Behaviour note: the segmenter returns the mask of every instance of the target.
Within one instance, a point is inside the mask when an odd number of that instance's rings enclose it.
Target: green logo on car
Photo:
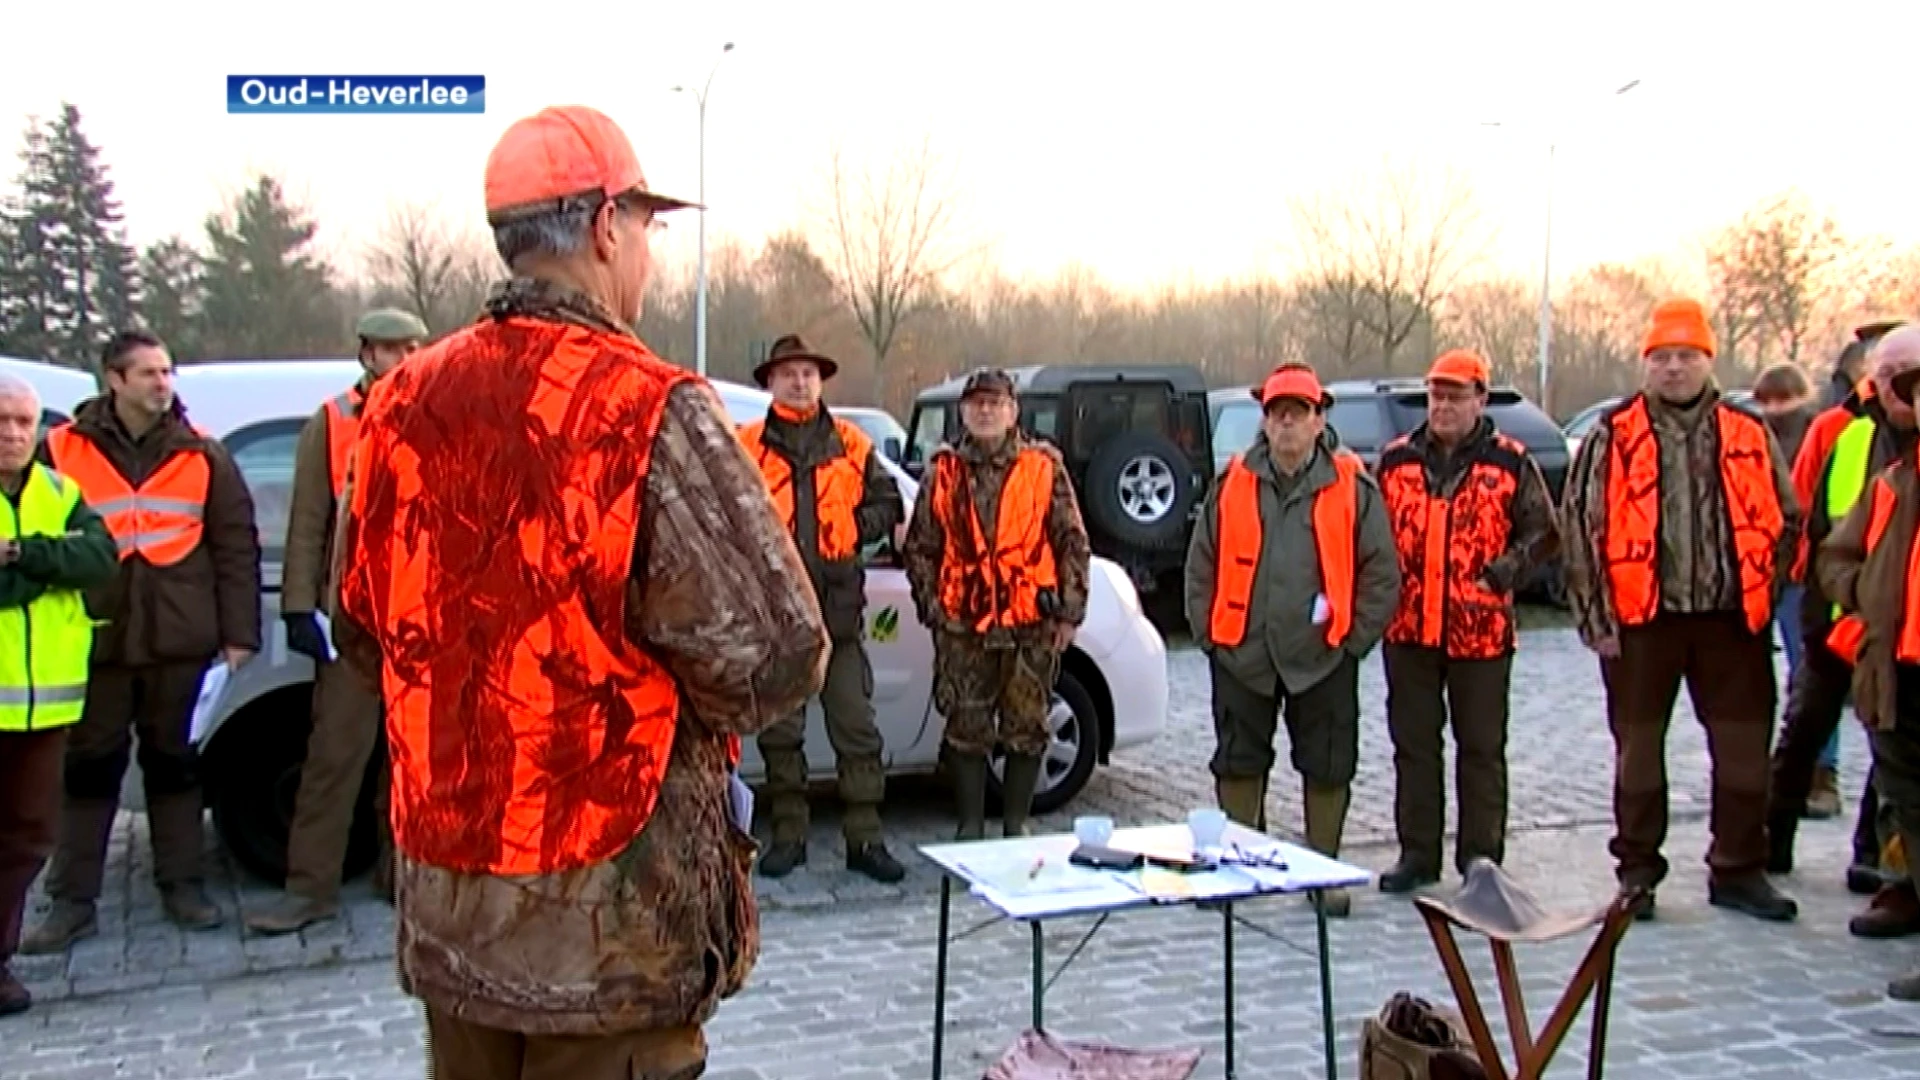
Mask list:
[[[897,638],[899,627],[899,617],[896,607],[888,606],[875,615],[870,634],[871,639],[877,643],[888,643]]]

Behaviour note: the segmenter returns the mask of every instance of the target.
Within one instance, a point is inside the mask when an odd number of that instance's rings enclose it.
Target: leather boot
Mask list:
[[[1317,852],[1330,858],[1338,858],[1351,791],[1346,785],[1324,785],[1307,782],[1304,803],[1305,825],[1309,846]],[[1328,889],[1321,896],[1327,916],[1335,918],[1346,918],[1350,912],[1350,898],[1345,889]]]
[[[1378,885],[1381,892],[1391,894],[1405,894],[1427,885],[1438,883],[1441,878],[1433,860],[1425,860],[1403,853],[1395,865],[1379,876]]]
[[[1804,816],[1811,820],[1824,820],[1839,816],[1843,811],[1842,799],[1837,786],[1837,777],[1834,769],[1820,765],[1815,770]]]
[[[148,821],[155,862],[155,879],[162,895],[164,911],[169,920],[186,929],[211,931],[224,923],[224,914],[208,896],[203,886],[202,844],[204,815],[199,790],[148,796]]]
[[[26,1012],[31,1008],[33,999],[29,991],[10,971],[6,964],[0,962],[0,1017],[16,1015]]]
[[[1797,902],[1777,890],[1762,873],[1730,880],[1709,880],[1709,904],[1735,911],[1766,921],[1788,922],[1797,919]]]
[[[1909,936],[1920,932],[1920,896],[1911,880],[1885,885],[1874,896],[1867,910],[1849,921],[1849,932],[1855,936],[1879,939],[1888,939]]]
[[[56,899],[45,917],[23,938],[19,951],[24,955],[44,955],[62,952],[75,942],[95,936],[98,931],[96,909],[93,901]]]
[[[315,924],[338,917],[340,908],[337,900],[324,900],[288,894],[271,907],[248,915],[245,919],[245,924],[249,930],[262,935],[279,935],[293,933]]]
[[[1222,776],[1216,778],[1216,797],[1219,808],[1234,822],[1249,828],[1258,830],[1262,829],[1264,780],[1258,777],[1238,777]]]
[[[987,762],[985,755],[952,752],[948,763],[953,779],[958,825],[955,838],[960,842],[984,839]]]
[[[1041,759],[1037,756],[1009,754],[1006,758],[1002,788],[1003,800],[1003,835],[1007,837],[1020,837],[1029,835],[1028,821],[1041,767]]]

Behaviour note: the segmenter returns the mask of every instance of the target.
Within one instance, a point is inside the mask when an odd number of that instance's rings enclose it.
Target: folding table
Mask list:
[[[1271,933],[1235,914],[1233,904],[1264,897],[1308,894],[1316,919],[1316,937],[1326,1071],[1329,1080],[1337,1078],[1328,930],[1322,895],[1328,889],[1364,886],[1373,879],[1369,872],[1231,823],[1222,837],[1223,849],[1261,853],[1264,865],[1229,865],[1208,873],[1176,874],[1169,871],[1104,871],[1069,865],[1068,858],[1080,842],[1072,833],[920,846],[919,852],[942,871],[938,921],[932,1078],[942,1077],[952,889],[956,878],[997,914],[992,918],[955,936],[962,937],[1005,920],[1029,925],[1032,945],[1031,1027],[1044,1031],[1045,967],[1044,923],[1055,918],[1099,916],[1052,977],[1057,980],[1114,913],[1141,908],[1187,906],[1220,912],[1222,920],[1223,993],[1226,1077],[1236,1077],[1235,1038],[1234,924]],[[1115,830],[1106,847],[1183,858],[1193,854],[1191,831],[1184,823]]]

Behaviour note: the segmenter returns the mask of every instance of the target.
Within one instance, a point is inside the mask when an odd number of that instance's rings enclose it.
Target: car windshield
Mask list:
[[[1357,451],[1378,450],[1395,434],[1387,429],[1385,415],[1376,398],[1369,396],[1336,400],[1327,414],[1327,424],[1336,434],[1340,443]],[[1424,416],[1424,397],[1418,403]]]

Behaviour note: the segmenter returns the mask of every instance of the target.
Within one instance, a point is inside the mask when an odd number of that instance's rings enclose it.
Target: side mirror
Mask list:
[[[902,461],[904,450],[902,442],[897,436],[890,436],[883,441],[881,451],[884,457],[897,463]]]

